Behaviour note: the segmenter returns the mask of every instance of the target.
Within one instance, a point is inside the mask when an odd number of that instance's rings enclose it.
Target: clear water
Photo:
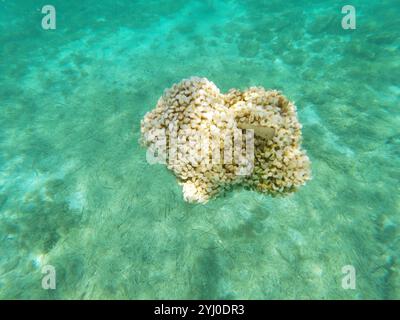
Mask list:
[[[398,0],[340,1],[153,1],[103,0],[71,1],[51,0],[57,11],[57,30],[42,30],[41,25],[43,1],[1,0],[0,9],[0,298],[80,299],[107,298],[148,299],[152,298],[281,299],[400,299],[400,293],[400,84],[400,4]],[[194,75],[207,77],[224,90],[258,85],[281,90],[297,104],[299,118],[303,125],[304,146],[313,163],[313,180],[295,194],[285,198],[274,198],[239,189],[202,206],[185,203],[174,177],[164,166],[147,164],[144,150],[138,144],[140,120],[153,107],[164,89],[181,79]],[[341,7],[351,3],[356,9],[356,30],[343,30]],[[46,265],[55,266],[57,289],[42,289],[42,268]],[[356,288],[346,290],[342,286],[346,264],[356,269]]]

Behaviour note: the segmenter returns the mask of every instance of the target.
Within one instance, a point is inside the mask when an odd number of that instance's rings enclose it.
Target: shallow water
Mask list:
[[[0,298],[80,299],[107,298],[149,299],[153,298],[266,299],[320,298],[325,299],[400,299],[400,108],[400,42],[399,38],[400,4],[397,0],[351,1],[357,11],[356,30],[343,30],[341,9],[348,1],[259,1],[129,1],[125,0],[49,1],[57,10],[56,30],[42,30],[41,1],[1,0],[0,15]],[[140,120],[156,103],[163,90],[179,80],[194,75],[207,77],[224,91],[234,87],[242,89],[255,85],[282,90],[298,107],[298,116],[303,125],[303,145],[312,161],[313,179],[292,196],[274,198],[244,190],[236,190],[203,205],[186,204],[175,178],[164,166],[147,164],[145,150],[139,146]],[[57,289],[42,289],[42,268],[46,265],[55,266]],[[356,271],[356,289],[344,289],[342,267],[350,264]]]

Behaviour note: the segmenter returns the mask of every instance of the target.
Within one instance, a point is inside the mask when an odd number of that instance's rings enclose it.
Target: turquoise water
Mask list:
[[[102,1],[52,1],[2,0],[0,6],[0,298],[79,299],[197,299],[400,299],[400,84],[400,4],[397,0],[371,1],[153,1],[106,0]],[[194,75],[209,78],[223,91],[257,85],[280,90],[298,105],[298,115],[303,127],[303,144],[312,162],[313,179],[292,196],[275,198],[244,190],[236,190],[203,205],[186,203],[173,175],[163,165],[149,165],[146,161],[146,150],[139,146],[140,119],[153,108],[164,89],[181,80]],[[57,22],[56,30],[43,30],[41,7],[46,4],[55,5]],[[347,4],[356,7],[356,30],[343,30],[341,7]],[[42,268],[47,265],[55,266],[57,287],[54,291],[42,289]],[[356,272],[355,289],[344,289],[342,267],[351,264]]]

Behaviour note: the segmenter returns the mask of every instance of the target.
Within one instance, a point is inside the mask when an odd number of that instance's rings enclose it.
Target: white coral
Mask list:
[[[243,184],[261,192],[275,194],[293,192],[310,178],[310,161],[301,147],[301,124],[298,122],[295,105],[275,90],[267,91],[261,87],[252,87],[244,92],[232,88],[227,94],[221,94],[215,84],[204,78],[192,77],[174,85],[165,91],[163,95],[158,101],[155,109],[146,114],[141,124],[142,142],[147,147],[153,146],[157,141],[157,134],[161,128],[165,133],[171,149],[174,136],[178,137],[175,157],[170,156],[169,169],[173,170],[183,187],[184,199],[189,202],[206,202],[214,195],[234,184]],[[239,143],[239,147],[231,141],[242,129],[254,129],[254,149]],[[222,155],[232,147],[236,155],[247,155],[243,164],[243,158],[233,156],[231,162],[225,163]],[[249,150],[254,153],[254,157],[248,157]],[[221,161],[215,161],[215,156],[221,156]]]

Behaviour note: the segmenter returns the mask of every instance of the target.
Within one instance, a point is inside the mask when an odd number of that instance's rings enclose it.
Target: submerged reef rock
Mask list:
[[[147,147],[147,160],[151,163],[164,163],[175,174],[183,188],[184,199],[189,202],[207,202],[210,198],[235,185],[239,185],[265,193],[274,195],[291,193],[310,179],[310,160],[301,148],[301,125],[297,118],[295,105],[276,90],[268,91],[261,87],[252,87],[244,91],[232,89],[226,94],[222,94],[216,85],[205,78],[193,77],[175,84],[160,97],[155,109],[147,113],[141,123],[141,144]]]

